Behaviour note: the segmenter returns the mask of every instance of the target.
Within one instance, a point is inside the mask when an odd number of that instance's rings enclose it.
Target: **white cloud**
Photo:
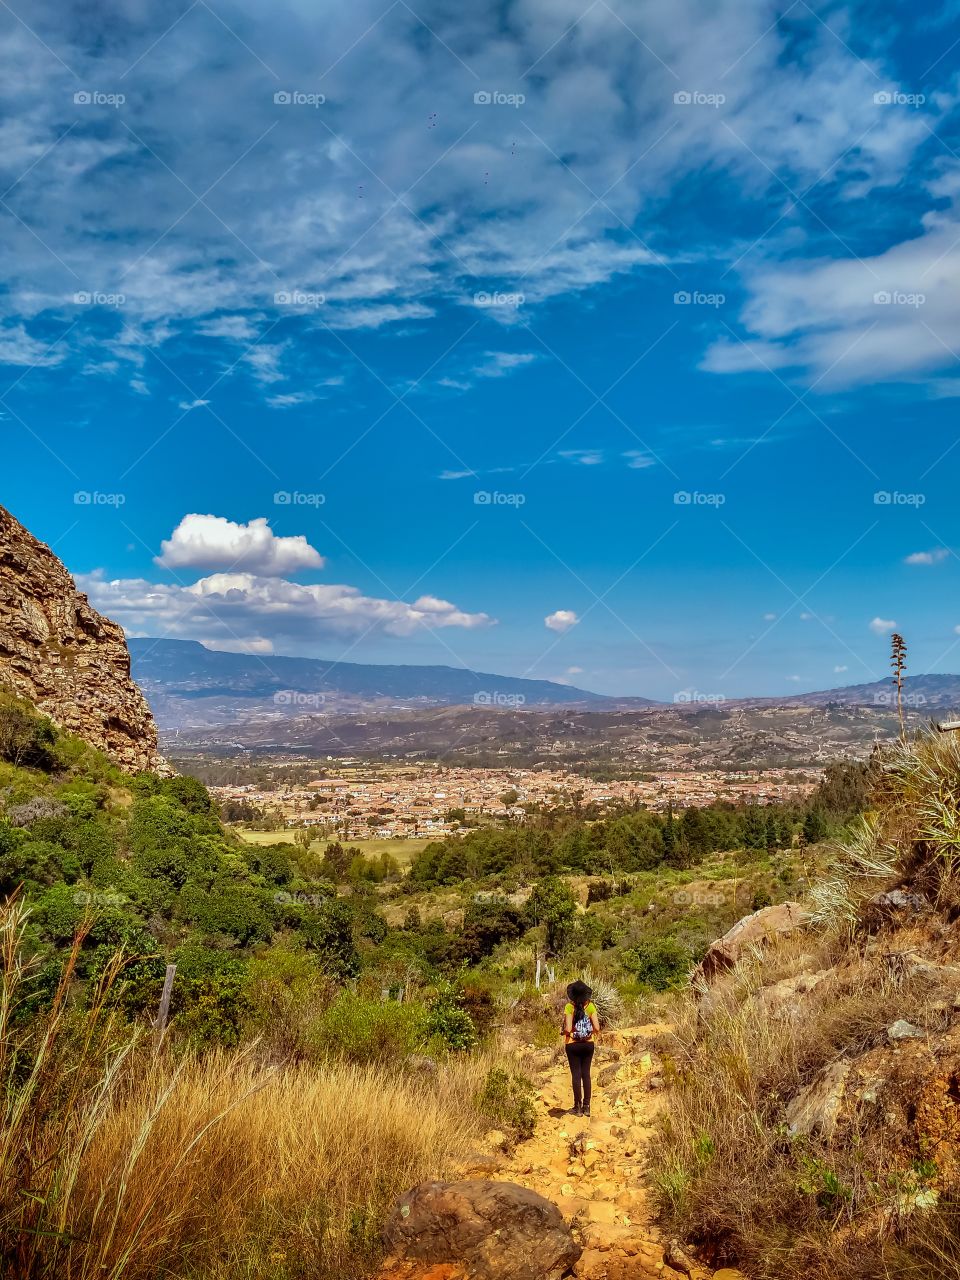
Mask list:
[[[604,458],[603,450],[595,449],[573,449],[560,451],[559,456],[565,460],[579,465],[590,466],[602,465]]]
[[[269,526],[265,517],[257,518],[244,525],[222,517],[192,513],[185,516],[169,538],[161,543],[161,555],[156,558],[156,563],[168,568],[237,569],[265,576],[278,577],[305,569],[323,567],[324,559],[302,536],[277,536]]]
[[[948,558],[950,554],[949,548],[940,547],[925,551],[912,553],[903,558],[906,565],[921,565],[926,566],[939,563]]]
[[[869,627],[875,634],[880,635],[891,633],[896,629],[897,623],[892,620],[887,620],[877,616],[868,623]]]
[[[196,4],[171,28],[167,6],[122,0],[107,39],[90,38],[88,7],[77,0],[31,0],[30,25],[6,31],[0,66],[10,103],[0,134],[5,187],[30,171],[30,184],[17,184],[6,230],[5,291],[0,301],[0,325],[63,310],[65,296],[123,281],[125,325],[141,350],[185,333],[245,345],[282,316],[296,318],[300,334],[430,320],[440,300],[463,301],[465,279],[526,296],[520,316],[541,300],[588,289],[663,260],[663,197],[704,172],[759,207],[782,185],[845,202],[901,181],[940,110],[933,99],[921,110],[876,107],[876,86],[891,87],[880,40],[854,53],[832,29],[846,20],[843,8],[831,10],[829,26],[807,5],[779,24],[769,0],[655,0],[626,7],[515,0],[506,39],[500,6],[432,6],[423,19],[409,6],[362,0],[321,14],[301,0],[228,7],[234,40]],[[135,63],[137,86],[120,112],[78,107],[68,135],[62,125],[77,84],[116,86]],[[313,86],[319,37],[329,52],[328,110],[273,104],[273,84]],[[503,107],[474,105],[468,83],[528,90],[516,125]],[[821,337],[810,327],[799,359],[821,363],[846,330],[831,317]],[[675,104],[677,88],[716,88],[722,79],[723,110]],[[23,331],[0,341],[0,358],[33,364],[34,340]],[[275,352],[242,364],[266,386],[282,379]],[[279,307],[277,283],[325,298],[321,306]],[[783,337],[760,326],[757,349],[784,363]],[[747,260],[800,229],[787,210],[783,222]],[[752,292],[783,297],[791,288],[751,277]],[[744,357],[735,346],[711,352],[712,368]],[[436,130],[402,128],[395,122],[423,120],[438,112]],[[163,139],[161,165],[139,139]],[[83,321],[65,343],[81,343],[94,329]],[[185,190],[208,191],[208,199],[184,207]],[[281,79],[259,82],[261,56]],[[488,307],[483,324],[518,316]],[[947,177],[930,200],[951,198]],[[504,376],[496,362],[475,376]],[[830,296],[829,282],[814,280],[814,290]],[[916,324],[912,347],[925,339]]]
[[[486,351],[482,360],[473,367],[471,371],[474,376],[484,378],[500,378],[535,361],[537,357],[535,353],[517,353],[498,351]]]
[[[120,622],[132,634],[199,638],[218,647],[241,651],[265,652],[271,649],[308,650],[325,639],[358,636],[375,629],[399,638],[420,631],[450,628],[475,629],[495,624],[486,613],[468,613],[448,601],[425,595],[410,603],[366,596],[357,588],[340,584],[299,584],[277,578],[237,572],[211,574],[188,586],[152,583],[142,579],[107,580],[100,571],[76,577],[96,608]]]
[[[763,614],[763,620],[770,622],[776,620],[777,616],[774,612],[768,612]]]
[[[656,459],[649,454],[638,450],[632,450],[624,452],[623,457],[627,459],[627,466],[631,469],[646,469],[656,465]]]
[[[51,344],[36,340],[28,334],[23,324],[17,324],[0,329],[0,364],[10,364],[20,366],[52,366],[61,362],[65,354],[64,350],[54,347],[51,351]]]
[[[718,373],[791,369],[802,371],[824,391],[871,381],[930,379],[930,394],[941,398],[960,394],[953,380],[932,375],[955,365],[953,353],[960,345],[960,313],[955,302],[960,286],[960,207],[925,216],[923,233],[866,258],[839,256],[812,261],[800,258],[786,262],[768,262],[745,273],[749,297],[740,317],[747,334],[743,342],[723,335],[706,350],[700,367]]]
[[[801,681],[801,676],[794,674],[785,677],[787,681],[796,683]]]
[[[833,674],[840,674],[848,671],[848,665],[835,665],[833,669]]]
[[[182,411],[189,411],[198,408],[204,407],[211,402],[206,399],[201,399],[197,398],[190,401],[181,401],[178,406]]]
[[[583,668],[579,666],[571,666],[566,669],[566,674],[569,676],[579,675],[583,673]]]
[[[290,408],[315,401],[317,397],[315,393],[304,391],[281,393],[267,397],[266,402],[269,408]]]
[[[544,622],[547,628],[559,633],[564,633],[581,621],[574,611],[560,609],[545,617]]]

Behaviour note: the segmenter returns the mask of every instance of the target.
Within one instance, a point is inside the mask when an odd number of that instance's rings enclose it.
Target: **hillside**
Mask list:
[[[129,640],[134,676],[145,692],[163,730],[281,720],[308,712],[339,713],[461,705],[487,707],[561,706],[580,707],[609,705],[609,698],[555,682],[505,676],[445,666],[373,665],[314,658],[270,657],[214,651],[195,641],[138,638]],[[636,699],[636,705],[652,705],[648,699]]]

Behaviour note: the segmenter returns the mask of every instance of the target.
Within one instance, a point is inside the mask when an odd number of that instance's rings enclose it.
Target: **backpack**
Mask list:
[[[574,1042],[589,1041],[593,1034],[593,1024],[583,1005],[575,1005],[572,1022],[572,1035]]]

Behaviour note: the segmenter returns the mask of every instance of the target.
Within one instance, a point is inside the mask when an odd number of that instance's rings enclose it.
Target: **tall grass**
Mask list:
[[[956,996],[956,975],[949,964],[939,968],[960,892],[960,737],[925,733],[886,750],[881,760],[876,809],[864,816],[834,853],[830,869],[806,902],[818,927],[744,958],[720,984],[682,999],[667,1051],[670,1091],[653,1152],[653,1173],[663,1213],[677,1235],[710,1243],[719,1258],[738,1261],[755,1280],[881,1280],[960,1277],[960,1218],[949,1142],[942,1151],[922,1102],[948,1060],[927,1059],[925,1046],[946,1043]],[[844,1062],[881,1084],[881,1103],[847,1101],[836,1135],[790,1133],[787,1105],[829,1065]],[[941,915],[906,915],[879,937],[876,913],[863,907],[879,890],[900,884],[941,907]],[[922,1032],[914,1052],[894,1048],[888,1042],[887,1027],[904,1016]],[[773,985],[789,977],[808,984],[797,997]],[[927,951],[932,962],[914,969],[902,960]]]
[[[223,1280],[366,1275],[377,1249],[380,1222],[393,1198],[420,1179],[446,1175],[471,1144],[478,1124],[474,1107],[485,1064],[463,1060],[420,1082],[380,1068],[342,1065],[267,1065],[257,1058],[257,1048],[176,1059],[168,1048],[160,1056],[109,1012],[109,994],[123,967],[122,957],[114,962],[82,1012],[72,1007],[74,948],[48,1010],[38,1015],[33,1008],[35,972],[23,957],[26,910],[16,901],[0,911],[0,1079],[4,1109],[0,1151],[0,1275],[11,1280],[152,1280],[161,1275]]]

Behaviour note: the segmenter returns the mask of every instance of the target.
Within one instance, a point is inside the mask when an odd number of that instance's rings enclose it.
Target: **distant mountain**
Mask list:
[[[870,706],[896,708],[896,690],[890,678],[878,681],[786,697],[758,699],[740,699],[743,704],[774,704],[782,706],[825,706],[829,704]],[[946,710],[960,710],[960,675],[942,675],[931,674],[904,677],[903,700],[905,708],[921,715]]]
[[[584,709],[630,705],[637,707],[657,705],[647,699],[616,700],[557,682],[510,677],[445,666],[372,665],[307,658],[260,656],[214,651],[195,641],[141,638],[129,640],[134,676],[148,698],[159,724],[165,730],[267,721],[306,715],[473,705],[490,708],[566,707]]]

